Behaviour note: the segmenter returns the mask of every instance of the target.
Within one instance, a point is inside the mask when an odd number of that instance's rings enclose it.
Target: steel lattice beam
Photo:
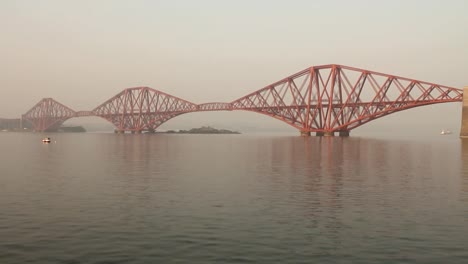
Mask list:
[[[232,104],[228,103],[218,102],[215,102],[211,103],[206,103],[197,105],[197,111],[220,111],[224,110],[229,111],[233,110],[233,108]]]

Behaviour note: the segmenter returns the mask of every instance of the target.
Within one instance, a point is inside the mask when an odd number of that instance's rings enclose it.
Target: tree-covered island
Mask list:
[[[213,128],[209,126],[203,126],[199,128],[193,128],[189,130],[181,130],[177,131],[173,130],[169,130],[165,133],[178,134],[240,134],[240,132],[228,130],[226,129],[219,129]]]

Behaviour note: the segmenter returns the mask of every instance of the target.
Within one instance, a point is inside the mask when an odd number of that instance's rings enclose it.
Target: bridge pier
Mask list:
[[[120,130],[116,129],[115,128],[114,133],[119,134],[123,134],[126,132],[124,130]]]
[[[311,136],[311,132],[309,131],[300,131],[300,135],[303,136]]]
[[[350,133],[350,131],[344,130],[342,131],[337,131],[339,132],[339,136],[342,137],[349,137]]]
[[[331,137],[335,136],[335,131],[328,131],[326,132],[316,132],[316,136],[320,136]],[[340,137],[349,137],[350,133],[351,132],[347,130],[343,130],[341,131],[336,131]]]
[[[461,129],[460,134],[460,138],[468,138],[468,86],[465,86],[464,89],[463,95],[462,112]]]
[[[318,131],[317,133],[316,131],[316,136],[320,137],[324,136],[327,137],[334,136],[334,132],[332,131],[328,131],[322,132],[324,131]]]

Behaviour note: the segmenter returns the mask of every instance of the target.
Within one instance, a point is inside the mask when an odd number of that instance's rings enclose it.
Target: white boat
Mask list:
[[[45,143],[50,143],[51,141],[49,137],[42,139],[42,142]]]
[[[449,130],[443,130],[439,133],[442,135],[446,135],[451,134],[453,133]]]

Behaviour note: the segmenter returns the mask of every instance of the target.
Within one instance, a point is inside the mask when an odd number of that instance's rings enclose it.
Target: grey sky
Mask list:
[[[231,101],[312,65],[336,63],[398,75],[460,88],[468,84],[468,0],[439,1],[405,1],[401,0],[383,1],[241,1],[200,0],[196,1],[36,1],[0,0],[0,117],[19,117],[43,97],[51,97],[75,110],[90,110],[127,87],[148,86],[196,103],[215,101]],[[278,124],[277,120],[266,121],[267,117],[250,113],[198,113],[179,117],[170,121],[175,127],[197,118],[193,124],[246,122],[252,124],[264,122]],[[450,122],[459,122],[460,104],[449,104],[413,110],[410,114],[399,116],[398,122],[414,123],[414,117],[448,119],[443,116],[451,115]]]

